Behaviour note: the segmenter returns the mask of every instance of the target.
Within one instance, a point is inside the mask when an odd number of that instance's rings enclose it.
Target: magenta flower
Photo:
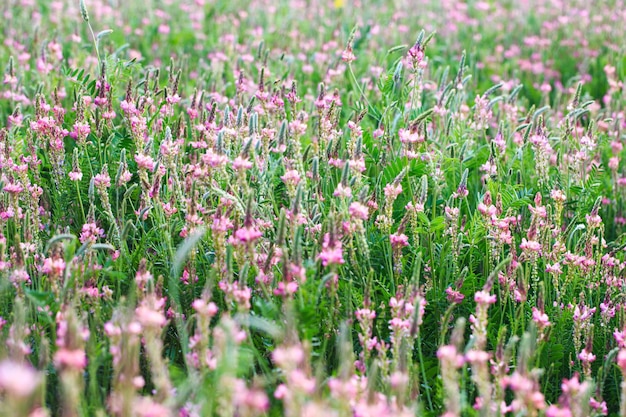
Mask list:
[[[396,249],[408,246],[409,245],[408,236],[402,233],[399,234],[397,233],[390,235],[390,240],[392,247]]]
[[[496,301],[496,295],[492,295],[485,291],[479,291],[475,293],[475,297],[474,298],[476,303],[480,305],[485,305],[494,304]]]
[[[352,197],[352,192],[350,187],[349,186],[345,186],[341,183],[339,183],[336,188],[333,194],[333,196],[338,197],[343,197],[348,198]]]
[[[10,183],[6,185],[5,185],[3,189],[6,192],[13,195],[16,195],[22,192],[25,189],[18,183]]]
[[[30,396],[40,384],[41,380],[40,374],[34,369],[24,363],[19,363],[8,360],[0,361],[0,391],[3,391],[13,396],[22,398]]]
[[[540,330],[551,325],[551,323],[547,314],[541,311],[535,307],[533,307],[532,310],[532,317],[533,321],[537,324],[537,326]]]
[[[350,204],[349,208],[349,212],[352,217],[362,220],[367,220],[367,219],[369,215],[369,211],[368,207],[358,202],[354,202]]]
[[[349,64],[357,59],[353,52],[352,48],[349,45],[342,53],[341,57],[343,61]]]
[[[140,324],[145,327],[152,328],[160,328],[164,326],[167,322],[166,318],[161,311],[158,311],[146,305],[143,305],[136,308],[135,313],[135,317]]]
[[[45,258],[42,268],[42,272],[52,277],[58,277],[62,275],[66,267],[65,261],[61,258],[51,259],[53,258]]]
[[[66,369],[80,370],[84,369],[87,364],[87,358],[84,350],[80,349],[71,350],[66,348],[62,348],[56,352],[54,356],[54,363],[56,368],[61,369]]]
[[[135,162],[136,162],[139,169],[144,169],[148,171],[153,171],[155,167],[155,163],[154,159],[150,156],[149,155],[137,154],[134,158]]]
[[[240,171],[249,169],[253,167],[253,163],[248,159],[246,158],[238,157],[233,161],[232,165],[233,169],[237,171]]]
[[[388,183],[384,188],[384,195],[388,198],[394,201],[396,197],[402,193],[403,189],[401,185],[402,184],[395,185],[392,183]]]
[[[463,300],[466,297],[458,291],[454,290],[450,287],[446,288],[445,292],[447,295],[446,297],[448,301],[454,304],[460,304]]]
[[[106,173],[102,173],[100,174],[96,174],[94,177],[94,185],[99,188],[109,188],[111,185],[111,180],[110,176]]]
[[[234,236],[236,240],[239,244],[245,244],[253,242],[261,237],[262,233],[258,229],[251,227],[239,228],[235,233]]]
[[[283,182],[288,185],[297,186],[301,179],[298,171],[294,169],[290,170],[288,170],[284,175],[280,177]]]
[[[98,238],[104,237],[104,230],[100,228],[99,229],[95,223],[87,223],[83,225],[79,240],[83,243],[89,241],[94,244]]]
[[[322,250],[318,257],[322,262],[322,265],[325,267],[331,264],[342,264],[345,262],[343,258],[342,249],[342,242],[339,240],[335,240],[334,242],[330,242],[330,235],[326,234],[324,237],[324,241],[322,246]]]

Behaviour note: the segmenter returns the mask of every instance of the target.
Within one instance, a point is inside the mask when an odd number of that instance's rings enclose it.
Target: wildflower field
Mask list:
[[[1,0],[0,9],[0,416],[123,417],[311,417],[506,416],[553,417],[626,416],[626,160],[626,3],[622,0],[387,0]]]

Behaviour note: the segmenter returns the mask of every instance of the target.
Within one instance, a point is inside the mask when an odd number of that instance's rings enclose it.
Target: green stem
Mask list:
[[[426,376],[424,364],[422,351],[421,344],[421,333],[418,327],[417,336],[418,355],[419,359],[421,372],[424,385],[426,389],[426,395],[430,411],[433,410],[432,400],[430,394],[431,388],[429,384]]]
[[[348,69],[351,76],[352,80],[355,84],[361,96],[365,101],[370,109],[373,107],[370,103],[365,94],[353,71],[352,65],[348,63]]]
[[[77,196],[79,204],[81,211],[83,223],[83,225],[86,221],[86,217],[83,204],[82,201],[81,193],[80,192],[79,181],[76,181],[76,186]]]
[[[99,53],[98,42],[95,34],[90,23],[88,22],[87,21],[88,27],[92,36],[93,42],[94,40],[94,45],[98,61],[99,64],[101,64],[101,59]]]

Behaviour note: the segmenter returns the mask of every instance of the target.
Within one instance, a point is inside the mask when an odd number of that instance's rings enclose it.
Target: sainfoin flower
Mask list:
[[[94,223],[87,223],[83,225],[79,240],[83,243],[90,242],[95,243],[98,238],[104,237],[104,230],[100,228]]]
[[[459,304],[464,300],[465,296],[461,293],[459,291],[455,290],[450,287],[447,287],[445,291],[447,300],[452,303],[457,304]]]
[[[355,56],[351,47],[347,46],[345,50],[342,53],[341,57],[344,62],[350,63],[356,60],[356,56]]]
[[[402,233],[396,233],[390,235],[390,242],[393,248],[401,248],[409,245],[408,236]]]
[[[84,369],[87,364],[87,358],[84,349],[75,349],[71,350],[66,348],[61,348],[55,353],[54,358],[54,363],[56,368],[61,369],[67,368],[75,370],[80,370]]]
[[[41,381],[41,375],[34,369],[25,363],[20,363],[9,360],[0,361],[0,391],[2,391],[9,395],[17,397],[26,397],[32,394],[37,388]]]
[[[318,256],[321,261],[323,266],[327,266],[331,264],[342,264],[345,262],[343,258],[342,243],[340,240],[334,240],[334,242],[330,242],[330,235],[326,234],[324,237],[324,241],[322,246],[322,250]]]
[[[96,187],[103,188],[109,188],[111,185],[111,180],[110,176],[106,173],[102,173],[100,174],[96,174],[94,178],[94,184]]]
[[[592,352],[590,352],[585,348],[579,353],[578,358],[581,362],[585,362],[590,363],[595,361],[596,357]]]
[[[290,170],[288,170],[284,175],[280,177],[283,182],[288,185],[297,186],[300,181],[300,175],[298,171],[294,169]]]
[[[542,329],[551,325],[549,318],[546,314],[535,307],[533,307],[532,310],[532,318],[535,323],[536,323],[538,328]]]
[[[358,202],[354,202],[350,204],[349,208],[349,212],[352,217],[362,220],[367,220],[367,219],[369,215],[369,211],[368,207]]]
[[[65,261],[61,258],[51,259],[53,258],[45,258],[42,268],[42,272],[49,275],[53,277],[57,277],[61,275],[65,269],[66,266]]]
[[[496,301],[496,295],[492,295],[485,291],[479,291],[475,293],[475,297],[474,298],[476,303],[480,305],[487,305],[494,304]]]
[[[234,234],[234,239],[230,239],[233,244],[248,244],[254,242],[262,236],[262,232],[251,226],[247,226],[249,227],[244,227],[237,230]]]
[[[384,188],[384,195],[388,198],[392,200],[394,200],[397,196],[401,194],[403,190],[403,189],[400,183],[396,185],[392,183],[388,183]]]
[[[137,165],[139,169],[143,169],[149,171],[153,171],[155,167],[155,163],[153,158],[151,156],[142,154],[137,154],[134,158]]]
[[[137,308],[135,312],[137,320],[142,326],[150,328],[150,327],[154,327],[158,328],[163,326],[167,323],[167,319],[165,317],[161,312],[143,306]]]

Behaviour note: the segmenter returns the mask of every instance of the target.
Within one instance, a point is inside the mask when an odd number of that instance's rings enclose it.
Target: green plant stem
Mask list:
[[[362,88],[355,75],[351,64],[348,64],[348,71],[351,76],[352,81],[354,82],[361,96],[365,101],[369,109],[373,107],[367,98]]]
[[[99,65],[100,63],[101,65],[101,60],[99,52],[98,43],[96,36],[89,21],[88,20],[87,24],[93,39],[95,49]]]
[[[428,382],[425,370],[422,350],[421,343],[421,332],[418,327],[417,334],[417,340],[418,354],[423,382],[426,389],[426,395],[429,407],[432,412],[433,406],[431,396],[430,394],[431,388]]]

